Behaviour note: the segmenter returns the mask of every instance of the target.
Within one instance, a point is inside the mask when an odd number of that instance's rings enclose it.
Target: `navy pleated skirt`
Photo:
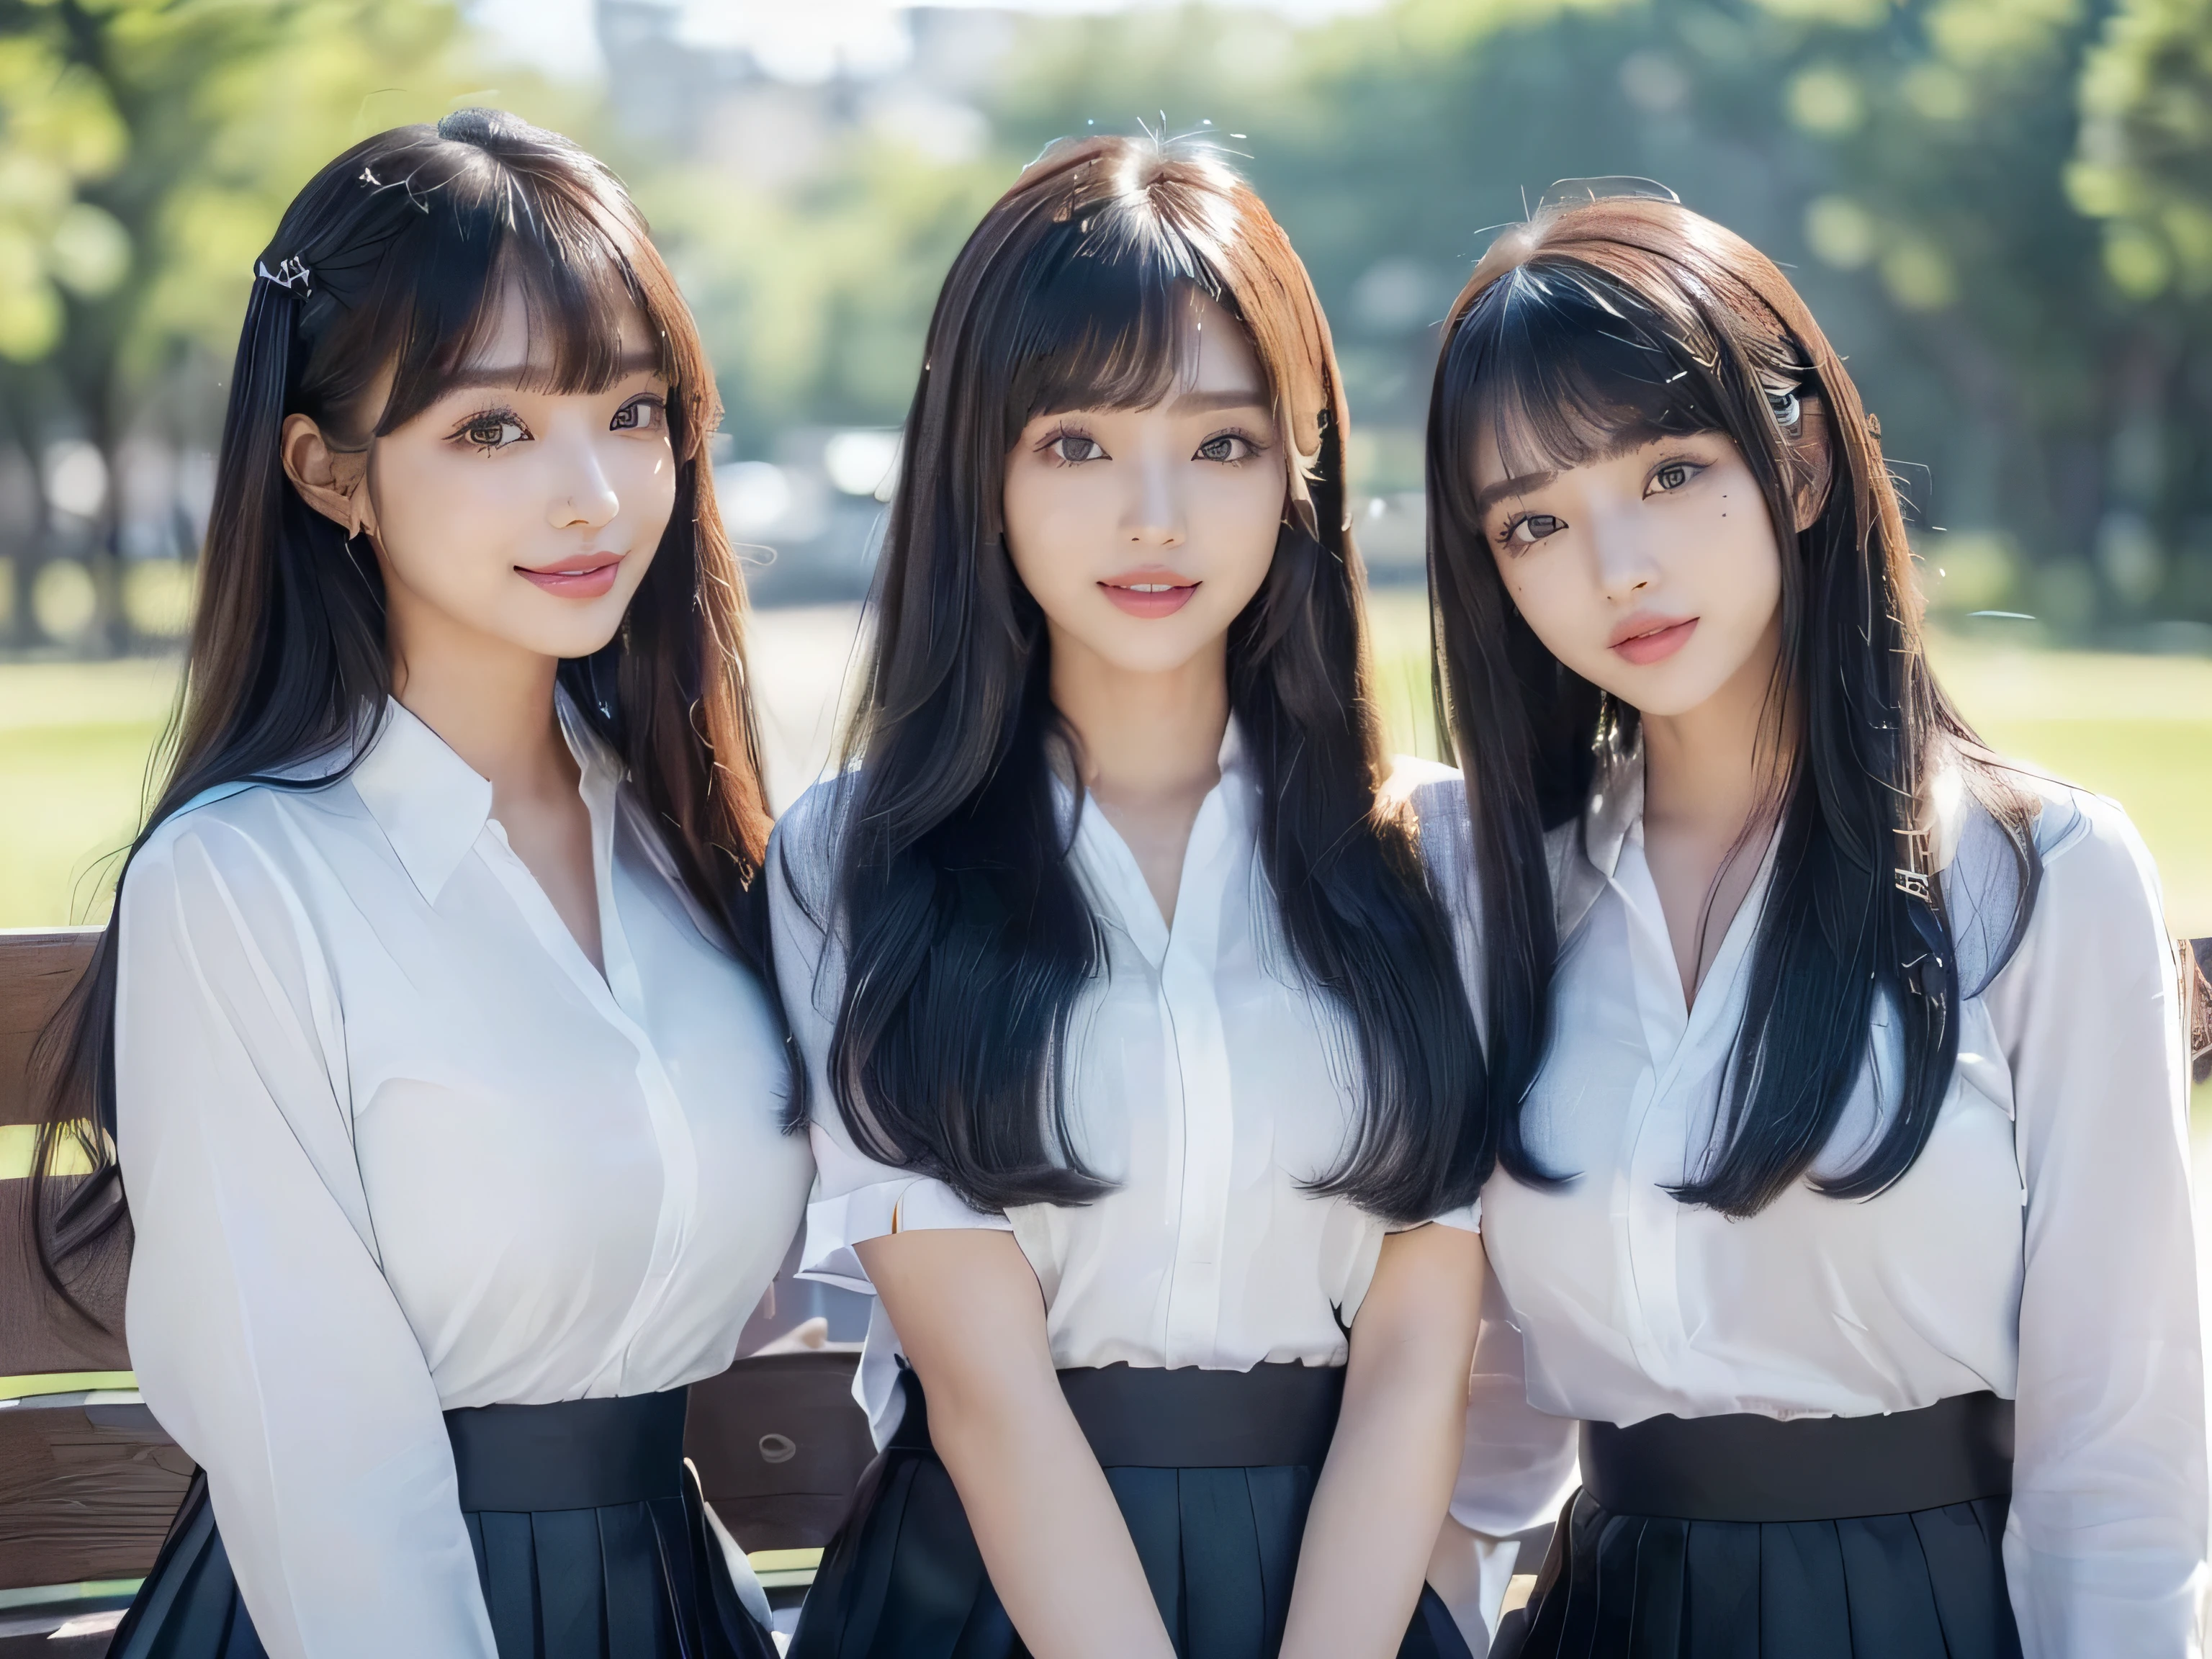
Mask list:
[[[681,1451],[684,1394],[667,1394],[532,1407],[496,1407],[447,1413],[461,1483],[463,1510],[501,1659],[775,1659],[775,1644],[744,1607]],[[267,1659],[234,1578],[202,1475],[196,1476],[157,1561],[112,1638],[108,1659]]]
[[[1182,1659],[1274,1659],[1281,1643],[1305,1520],[1341,1395],[1342,1371],[1268,1365],[1247,1374],[1115,1367],[1061,1373],[1062,1382],[1118,1503],[1168,1632]],[[808,1595],[790,1650],[791,1659],[1029,1659],[991,1583],[949,1474],[928,1444],[925,1399],[911,1370],[902,1375],[908,1410],[892,1443],[871,1465]],[[1472,1659],[1464,1640],[1434,1590],[1425,1588],[1400,1651],[1401,1659]]]
[[[2010,1405],[1984,1394],[1887,1417],[1777,1422],[1765,1418],[1658,1419],[1628,1430],[1588,1424],[1582,1437],[1585,1487],[1566,1504],[1528,1606],[1503,1620],[1491,1659],[2021,1659],[2001,1553],[2009,1499]]]

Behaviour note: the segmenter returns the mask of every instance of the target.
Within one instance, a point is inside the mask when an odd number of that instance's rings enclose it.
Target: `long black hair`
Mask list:
[[[1261,859],[1297,963],[1357,1030],[1364,1111],[1337,1168],[1315,1173],[1316,1186],[1391,1218],[1420,1220],[1473,1197],[1494,1159],[1488,1098],[1473,1019],[1411,825],[1377,802],[1385,766],[1364,653],[1361,567],[1346,524],[1344,406],[1328,331],[1304,270],[1267,210],[1225,165],[1198,148],[1103,137],[1055,146],[988,214],[956,261],[933,314],[884,553],[873,657],[848,751],[860,767],[847,786],[834,906],[848,956],[828,1073],[844,1122],[872,1156],[938,1176],[979,1206],[1081,1202],[1104,1190],[1072,1144],[1060,1078],[1073,1005],[1103,962],[1097,926],[1067,862],[1073,826],[1056,807],[1054,767],[1068,775],[1066,734],[1048,698],[1048,646],[1042,613],[1013,571],[1000,519],[1006,457],[1031,418],[1079,407],[1150,408],[1175,382],[1193,295],[1211,296],[1241,322],[1264,369],[1292,460],[1285,520],[1267,579],[1228,636],[1230,704],[1259,781]]]
[[[1973,989],[2001,967],[2027,927],[2039,875],[2029,799],[2008,782],[1931,676],[1923,646],[1909,544],[1873,422],[1841,362],[1780,270],[1741,238],[1672,202],[1625,197],[1545,211],[1492,245],[1448,317],[1427,430],[1431,562],[1439,721],[1465,770],[1481,898],[1490,1043],[1527,1087],[1550,1039],[1548,991],[1559,948],[1544,836],[1583,811],[1601,758],[1632,753],[1638,714],[1559,663],[1512,605],[1487,546],[1473,475],[1479,434],[1493,433],[1515,471],[1574,465],[1662,434],[1723,432],[1737,444],[1758,480],[1782,545],[1781,650],[1767,702],[1776,842],[1717,1149],[1676,1195],[1740,1218],[1755,1213],[1810,1171],[1867,1066],[1878,1006],[1901,1018],[1903,1063],[1886,1127],[1854,1168],[1816,1187],[1838,1199],[1873,1195],[1902,1177],[1924,1148],[1955,1068],[1961,968],[1930,842],[1937,769],[1953,765],[2010,845],[2017,868],[2011,926]],[[1499,1160],[1516,1178],[1545,1182],[1514,1110],[1502,1122]],[[1799,503],[1826,489],[1817,518],[1798,532]]]
[[[362,447],[406,423],[445,392],[517,294],[528,311],[548,392],[600,392],[618,379],[619,321],[633,307],[647,318],[667,379],[678,489],[670,522],[618,636],[593,657],[563,662],[558,674],[583,717],[619,754],[687,886],[745,959],[762,957],[754,894],[769,823],[742,665],[743,587],[714,500],[703,442],[720,418],[713,380],[693,322],[639,215],[611,173],[568,140],[500,112],[471,109],[368,138],[327,165],[294,199],[258,265],[232,378],[184,683],[166,779],[131,854],[174,812],[210,787],[243,781],[313,788],[344,774],[344,751],[366,752],[391,690],[381,580],[373,549],[310,507],[283,476],[279,447],[285,417],[305,413],[341,447]],[[113,1146],[118,905],[83,976],[41,1036],[33,1067],[48,1098],[34,1165],[34,1244],[47,1279],[82,1310],[79,1289],[105,1299],[120,1254],[94,1247],[128,1240]],[[332,766],[306,781],[288,775],[326,755]],[[380,409],[367,396],[387,371],[391,387]]]

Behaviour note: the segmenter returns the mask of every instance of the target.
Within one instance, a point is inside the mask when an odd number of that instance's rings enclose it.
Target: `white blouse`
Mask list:
[[[1575,1178],[1548,1191],[1499,1174],[1484,1188],[1483,1234],[1506,1305],[1484,1328],[1455,1516],[1479,1533],[1506,1534],[1549,1516],[1573,1482],[1575,1419],[1631,1424],[1657,1414],[1860,1415],[1912,1409],[1984,1389],[2017,1401],[2014,1492],[2003,1547],[2011,1595],[2028,1659],[2192,1653],[2207,1547],[2206,1404],[2190,1194],[2187,1111],[2175,975],[2149,854],[2114,803],[2039,780],[2042,887],[2020,950],[1978,994],[2011,916],[2012,863],[1992,822],[1953,788],[1939,817],[1943,884],[1966,991],[1957,1073],[1926,1149],[1905,1178],[1870,1200],[1834,1200],[1800,1184],[1753,1218],[1735,1220],[1670,1196],[1705,1155],[1743,1007],[1765,870],[1731,925],[1692,1006],[1687,1006],[1644,847],[1640,757],[1601,779],[1584,818],[1551,837],[1563,940],[1550,1056],[1528,1104],[1528,1141],[1543,1167]],[[1902,1046],[1877,1018],[1874,1062],[1815,1174],[1853,1168],[1887,1120],[1875,1078],[1899,1066]]]
[[[1071,860],[1103,933],[1104,967],[1078,1000],[1064,1064],[1071,1135],[1085,1166],[1117,1184],[1107,1195],[1080,1207],[1033,1204],[993,1214],[974,1210],[942,1182],[872,1161],[854,1149],[829,1087],[825,1062],[843,986],[843,949],[820,925],[833,910],[838,822],[854,775],[811,788],[780,823],[769,858],[776,963],[793,1030],[809,1065],[817,1184],[809,1209],[805,1273],[865,1292],[871,1288],[853,1246],[900,1229],[992,1228],[1011,1230],[1043,1288],[1052,1355],[1060,1368],[1111,1365],[1245,1370],[1261,1363],[1345,1364],[1347,1329],[1370,1279],[1388,1225],[1346,1199],[1318,1196],[1303,1187],[1336,1164],[1357,1123],[1356,1041],[1348,1020],[1305,981],[1284,939],[1256,846],[1258,787],[1231,728],[1222,752],[1222,778],[1199,810],[1181,872],[1172,927],[1164,920],[1133,854],[1095,804],[1080,810]],[[897,1337],[877,1304],[855,1390],[884,1443],[904,1408],[896,1388]],[[1437,1218],[1472,1229],[1473,1207]]]
[[[131,863],[121,898],[118,1140],[137,1236],[127,1302],[127,1339],[145,1399],[166,1429],[205,1468],[216,1520],[249,1611],[272,1659],[495,1656],[441,1412],[449,1408],[635,1395],[672,1389],[723,1370],[796,1225],[811,1169],[805,1142],[780,1127],[789,1087],[775,1021],[759,981],[714,940],[610,755],[562,702],[589,810],[605,975],[593,969],[490,813],[492,787],[398,703],[350,779],[311,793],[240,787],[169,818]]]

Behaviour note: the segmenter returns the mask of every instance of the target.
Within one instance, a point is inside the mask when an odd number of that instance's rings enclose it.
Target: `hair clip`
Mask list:
[[[1802,415],[1802,405],[1797,390],[1794,386],[1778,393],[1771,390],[1766,393],[1771,410],[1778,426],[1786,432],[1793,432],[1799,425]]]
[[[300,258],[295,256],[283,258],[275,271],[270,271],[264,262],[257,261],[254,270],[257,277],[266,280],[288,291],[305,295],[312,293],[310,270]]]
[[[375,176],[372,167],[365,167],[358,176],[358,181],[372,187],[381,187],[383,182]]]

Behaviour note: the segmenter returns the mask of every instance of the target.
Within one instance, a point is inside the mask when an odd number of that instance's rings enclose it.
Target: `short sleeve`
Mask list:
[[[327,969],[289,888],[251,834],[198,813],[151,842],[131,865],[122,894],[117,1032],[118,1144],[137,1234],[125,1314],[131,1352],[148,1405],[206,1474],[213,1510],[246,1605],[272,1659],[374,1659],[401,1653],[493,1658],[495,1651],[436,1389],[419,1343],[383,1276],[354,1152],[340,1012]]]
[[[778,824],[769,849],[769,910],[777,978],[790,1026],[807,1072],[810,1134],[817,1167],[800,1268],[802,1276],[870,1294],[872,1290],[854,1247],[868,1240],[904,1231],[972,1228],[1012,1231],[1004,1213],[976,1210],[943,1182],[872,1159],[855,1146],[829,1084],[828,1056],[843,987],[842,954],[832,921],[837,813],[852,786],[850,775],[811,787]]]

